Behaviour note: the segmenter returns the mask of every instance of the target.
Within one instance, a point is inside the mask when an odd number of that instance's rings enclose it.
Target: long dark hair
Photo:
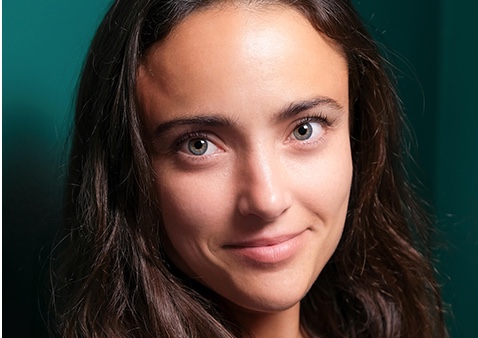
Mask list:
[[[228,0],[116,0],[96,33],[85,63],[78,91],[66,197],[65,215],[67,236],[63,240],[64,249],[55,276],[53,304],[57,317],[58,333],[63,337],[235,337],[239,331],[233,321],[215,305],[212,293],[187,279],[170,264],[161,247],[161,223],[152,189],[154,178],[138,112],[135,91],[138,66],[149,47],[167,37],[173,27],[192,12]],[[351,111],[350,120],[354,173],[350,202],[343,237],[335,253],[301,303],[301,325],[313,335],[332,337],[446,337],[439,291],[430,262],[428,244],[429,226],[406,181],[403,166],[402,118],[398,99],[377,49],[348,0],[246,0],[251,4],[288,6],[302,13],[316,29],[335,41],[342,49],[348,62]]]

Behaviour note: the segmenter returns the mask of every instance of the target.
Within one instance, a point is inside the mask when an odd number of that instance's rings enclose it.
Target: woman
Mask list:
[[[428,257],[426,223],[403,178],[399,107],[396,97],[375,46],[348,1],[303,0],[297,1],[187,1],[120,0],[115,2],[96,34],[85,65],[78,94],[67,198],[67,220],[69,235],[62,263],[57,301],[60,334],[65,337],[445,337],[439,292]]]

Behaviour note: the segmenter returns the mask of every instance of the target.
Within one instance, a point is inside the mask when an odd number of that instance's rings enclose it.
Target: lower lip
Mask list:
[[[263,264],[275,264],[283,262],[294,256],[301,245],[304,233],[297,234],[298,235],[278,244],[267,246],[247,247],[235,246],[227,247],[232,253],[246,260]]]

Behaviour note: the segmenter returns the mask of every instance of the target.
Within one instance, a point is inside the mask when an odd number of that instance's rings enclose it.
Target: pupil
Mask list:
[[[304,125],[300,127],[298,131],[301,136],[303,136],[307,134],[308,133],[308,129],[309,129],[307,125]]]
[[[312,133],[312,126],[308,123],[302,125],[297,127],[294,131],[294,135],[296,139],[301,140],[305,140],[311,137]]]
[[[198,150],[200,150],[204,145],[204,141],[202,140],[196,140],[194,143],[194,147]]]
[[[196,140],[191,140],[189,143],[189,149],[193,155],[201,155],[205,154],[208,148],[207,141],[206,141],[202,139],[194,139]]]

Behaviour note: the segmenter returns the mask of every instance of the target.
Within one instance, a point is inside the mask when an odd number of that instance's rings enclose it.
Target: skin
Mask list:
[[[352,177],[352,165],[348,125],[349,113],[347,64],[339,48],[313,28],[305,18],[292,9],[276,6],[260,7],[225,5],[193,13],[178,25],[167,39],[153,46],[145,57],[139,70],[137,90],[142,116],[152,151],[153,164],[156,175],[156,187],[165,233],[165,250],[173,262],[183,271],[219,294],[242,325],[256,337],[305,337],[299,326],[300,301],[308,291],[336,248],[342,234],[347,210]],[[190,150],[202,152],[207,147],[205,154],[195,155]]]

